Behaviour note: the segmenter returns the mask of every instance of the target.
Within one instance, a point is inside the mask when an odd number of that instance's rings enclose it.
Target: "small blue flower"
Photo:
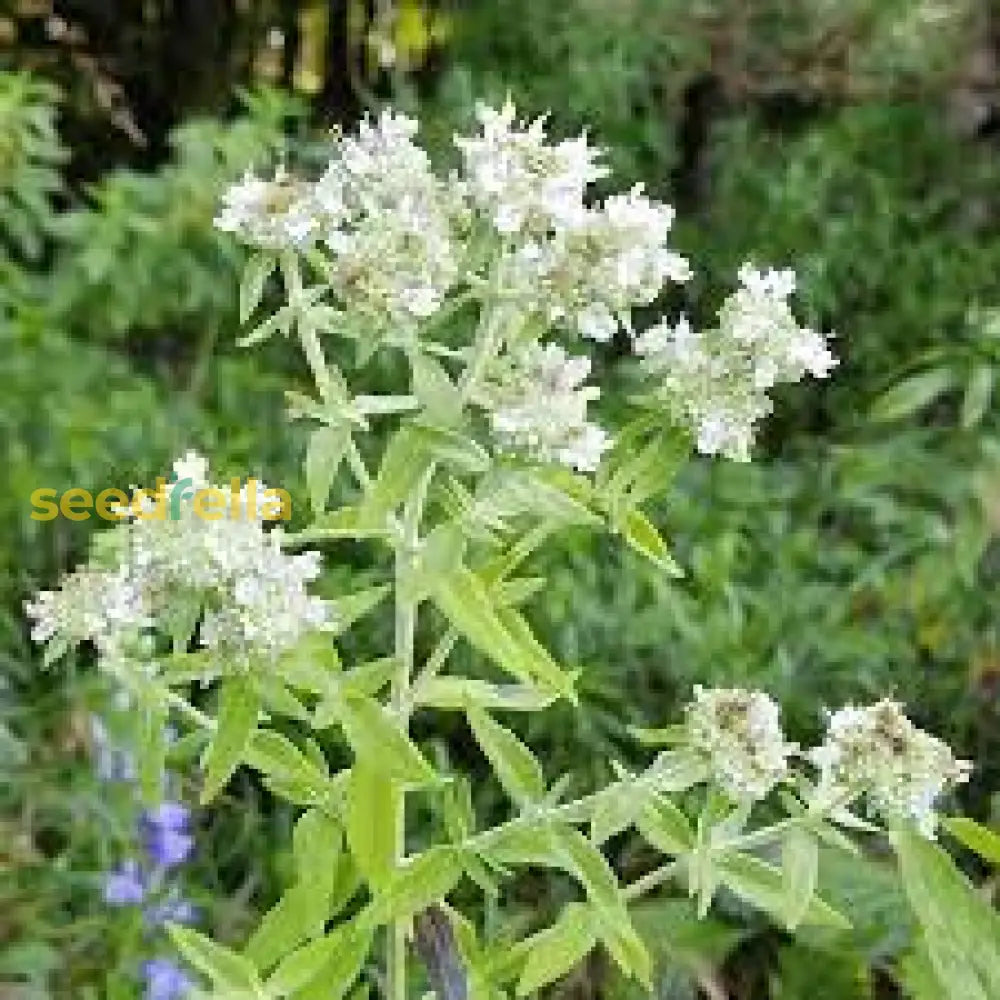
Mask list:
[[[145,1000],[178,1000],[187,996],[194,989],[194,984],[184,971],[168,959],[157,958],[144,962],[142,968],[143,976],[146,985]]]
[[[133,860],[127,860],[119,868],[105,876],[104,889],[104,901],[110,905],[133,905],[142,903],[145,897],[146,889],[138,864]]]
[[[189,925],[194,924],[198,917],[198,910],[191,902],[174,894],[172,894],[165,899],[145,909],[144,914],[147,924],[156,927],[169,923]]]
[[[144,843],[147,851],[155,863],[165,868],[181,864],[189,858],[193,850],[194,842],[189,832],[191,814],[187,806],[174,802],[165,802],[143,813],[141,826],[144,836]]]
[[[191,812],[185,805],[175,802],[166,801],[153,808],[145,811],[142,821],[149,826],[162,828],[185,833],[190,827]]]
[[[145,844],[146,850],[155,863],[164,868],[168,868],[181,864],[191,856],[194,844],[193,838],[187,834],[164,828],[154,828],[146,830]]]

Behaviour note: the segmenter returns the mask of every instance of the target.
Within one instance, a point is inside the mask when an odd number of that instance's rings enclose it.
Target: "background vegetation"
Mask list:
[[[135,929],[101,903],[100,874],[128,851],[135,810],[127,789],[111,796],[94,775],[91,712],[116,717],[107,692],[83,661],[46,673],[28,643],[20,602],[79,558],[96,522],[32,522],[28,497],[37,486],[102,488],[152,480],[178,452],[195,446],[231,475],[258,474],[303,498],[296,471],[305,442],[283,423],[280,386],[300,362],[279,344],[252,358],[235,350],[237,276],[243,252],[210,226],[218,190],[248,165],[283,156],[307,163],[322,155],[323,131],[387,96],[424,117],[442,146],[478,96],[500,100],[509,91],[528,114],[548,111],[557,132],[588,127],[625,181],[639,180],[680,209],[676,246],[707,266],[689,291],[692,313],[707,312],[741,259],[797,267],[805,316],[837,334],[842,367],[828,386],[785,391],[753,466],[697,462],[660,516],[687,576],[669,581],[614,546],[580,535],[535,566],[550,581],[534,622],[562,659],[584,666],[584,713],[546,712],[531,735],[557,771],[629,763],[629,723],[665,724],[693,682],[758,685],[783,701],[791,729],[804,737],[821,725],[821,707],[891,693],[978,767],[962,806],[986,824],[1000,819],[988,790],[1000,787],[1000,423],[993,390],[1000,373],[1000,15],[983,0],[487,0],[461,6],[297,0],[20,1],[0,17],[0,456],[0,997],[135,997]],[[658,995],[676,1000],[928,997],[907,951],[909,930],[891,874],[873,857],[863,879],[846,872],[827,892],[870,902],[870,919],[853,934],[853,948],[802,945],[733,911],[694,925],[686,900],[662,898],[641,917],[660,960]],[[200,814],[190,888],[218,936],[238,941],[288,878],[288,816],[242,774],[221,807]],[[561,989],[564,997],[629,996],[610,971],[595,966]],[[541,880],[522,886],[524,912],[559,905],[561,885]],[[605,406],[628,388],[615,344],[597,353],[607,372]],[[460,757],[469,741],[460,731],[421,734]],[[622,842],[616,861],[624,872],[639,862]]]

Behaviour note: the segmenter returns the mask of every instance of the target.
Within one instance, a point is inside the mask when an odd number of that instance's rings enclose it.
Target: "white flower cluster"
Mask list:
[[[269,183],[249,174],[225,193],[216,227],[234,233],[251,245],[271,250],[304,249],[321,242],[330,250],[327,279],[342,305],[369,316],[401,322],[424,318],[434,313],[459,275],[453,228],[462,207],[450,187],[434,176],[427,153],[413,142],[417,129],[416,121],[385,110],[376,122],[362,121],[357,136],[343,136],[334,146],[331,160],[317,183],[290,178],[283,170]]]
[[[333,255],[328,260],[330,282],[341,303],[368,315],[403,322],[423,319],[435,313],[458,278],[460,250],[455,231],[463,209],[456,191],[434,175],[428,155],[413,141],[419,123],[386,110],[375,123],[362,121],[357,137],[345,136],[337,143],[325,172],[315,186],[314,197],[321,219],[321,238]]]
[[[786,741],[780,723],[780,713],[777,705],[767,694],[739,689],[707,689],[696,685],[693,700],[686,708],[686,742],[689,747],[704,756],[710,767],[715,782],[737,800],[754,800],[764,798],[774,786],[788,777],[788,759],[798,748]]]
[[[508,308],[534,328],[559,327],[600,343],[610,340],[620,328],[632,334],[631,310],[654,303],[667,283],[687,281],[691,272],[687,261],[668,246],[674,210],[645,196],[640,186],[591,204],[589,187],[608,175],[600,153],[584,135],[559,141],[548,137],[544,117],[522,123],[509,100],[500,110],[478,105],[476,134],[453,137],[461,159],[461,171],[445,179],[435,173],[428,154],[415,142],[417,122],[388,110],[334,143],[329,164],[313,184],[279,174],[272,183],[249,176],[228,192],[217,224],[257,246],[298,250],[315,245],[326,283],[339,306],[370,321],[375,335],[393,324],[411,330],[438,312],[453,293],[465,287],[488,289],[496,298],[485,307]],[[656,379],[658,397],[676,421],[692,430],[700,452],[748,461],[756,423],[772,409],[768,391],[777,383],[827,376],[836,363],[822,334],[798,326],[788,303],[795,281],[792,271],[758,271],[746,264],[740,271],[741,287],[722,305],[715,328],[696,333],[687,322],[657,324],[635,340],[645,370]],[[585,421],[585,394],[572,366],[546,348],[521,366],[527,378],[545,359],[540,385],[523,389],[524,398],[494,414],[494,427],[509,440],[582,469],[593,467],[608,441]],[[559,396],[548,405],[540,397],[551,379]]]
[[[278,168],[272,181],[264,180],[248,171],[240,182],[230,187],[223,195],[223,205],[214,225],[222,231],[234,233],[249,244],[271,250],[290,248],[304,249],[314,242],[319,226],[310,189],[306,184],[289,176],[283,168]]]
[[[677,419],[692,429],[700,453],[721,454],[738,461],[748,461],[756,422],[771,411],[772,405],[766,391],[781,382],[798,382],[806,373],[824,379],[837,363],[820,333],[799,327],[787,301],[795,287],[795,275],[789,270],[761,272],[745,264],[739,274],[742,287],[726,300],[719,313],[719,326],[697,333],[683,317],[675,326],[660,322],[636,339],[636,352],[642,357],[644,370],[658,379],[658,395]]]
[[[821,801],[864,797],[875,812],[886,820],[913,820],[925,835],[933,836],[938,822],[934,806],[939,797],[954,786],[967,780],[971,769],[969,762],[956,759],[946,743],[912,725],[897,702],[884,700],[865,708],[847,706],[830,715],[825,742],[808,755],[820,771],[817,795]]]
[[[649,200],[638,186],[627,194],[610,196],[601,206],[581,210],[572,222],[552,231],[547,239],[532,239],[517,248],[510,259],[506,280],[524,306],[543,315],[550,322],[563,325],[597,342],[609,341],[621,326],[630,331],[630,310],[654,302],[667,281],[684,282],[691,275],[687,261],[666,247],[666,240],[674,217],[673,208]]]
[[[497,231],[506,236],[548,237],[552,232],[577,225],[585,214],[584,196],[590,184],[608,175],[608,169],[599,163],[601,151],[589,145],[585,135],[552,144],[547,141],[544,118],[537,119],[525,127],[517,124],[515,107],[509,100],[499,112],[483,104],[477,105],[476,116],[482,132],[473,138],[456,136],[455,143],[463,157],[465,185],[473,204],[488,215]]]
[[[506,447],[525,450],[542,461],[560,462],[582,471],[593,471],[611,442],[605,432],[587,419],[588,402],[599,395],[598,388],[582,384],[590,372],[590,360],[584,357],[570,357],[558,344],[533,342],[519,347],[503,356],[495,367],[493,379],[484,392],[494,433]]]
[[[609,173],[599,162],[601,151],[589,146],[585,136],[550,144],[541,118],[522,127],[509,101],[500,112],[481,105],[476,109],[482,135],[454,140],[463,155],[465,188],[474,207],[487,214],[499,235],[513,247],[502,278],[507,291],[524,307],[596,341],[608,341],[620,326],[630,329],[629,310],[655,301],[667,280],[684,281],[691,275],[687,262],[665,245],[675,215],[672,208],[645,198],[639,185],[627,194],[612,196],[595,208],[585,202],[588,186]]]
[[[147,495],[142,513],[107,533],[103,555],[118,565],[85,567],[67,576],[60,591],[40,593],[26,608],[34,623],[32,639],[71,646],[90,639],[107,655],[126,650],[139,633],[158,626],[167,634],[179,608],[191,603],[201,615],[201,645],[244,656],[274,655],[295,644],[307,632],[324,627],[330,618],[327,603],[308,594],[305,586],[319,575],[319,553],[284,554],[280,529],[264,531],[260,495],[256,510],[247,510],[251,498],[245,486],[237,499],[226,487],[216,487],[228,511],[238,504],[240,515],[208,520],[194,511],[193,491],[209,488],[206,462],[191,452],[175,464],[176,481],[165,486],[161,518],[151,516],[158,503]]]
[[[688,263],[665,245],[674,215],[671,207],[651,201],[637,188],[593,208],[586,205],[587,187],[608,174],[586,136],[550,143],[543,118],[521,126],[509,101],[500,111],[478,106],[479,135],[454,138],[463,160],[462,176],[442,179],[435,175],[426,152],[414,143],[418,123],[387,110],[375,122],[363,121],[356,136],[342,136],[334,145],[329,166],[316,184],[294,181],[281,172],[271,183],[249,175],[227,192],[216,224],[254,245],[270,249],[300,249],[317,242],[329,250],[327,278],[343,306],[386,321],[418,321],[435,314],[452,288],[470,276],[465,265],[477,213],[491,226],[501,261],[499,284],[521,307],[597,340],[608,340],[620,324],[628,328],[631,308],[653,302],[667,280],[684,281],[689,275]]]

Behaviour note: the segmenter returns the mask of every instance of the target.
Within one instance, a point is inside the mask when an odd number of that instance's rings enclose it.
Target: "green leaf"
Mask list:
[[[563,977],[588,955],[597,943],[597,934],[593,915],[589,907],[579,903],[571,903],[565,907],[556,923],[551,927],[533,936],[527,943],[527,959],[517,985],[517,996],[522,997],[529,996],[551,983]]]
[[[687,433],[662,424],[661,417],[642,416],[625,428],[618,436],[614,447],[599,471],[599,481],[607,480],[608,505],[613,512],[624,502],[625,506],[634,508],[652,498],[665,494],[691,453],[691,440]]]
[[[578,831],[556,828],[554,837],[566,863],[566,869],[581,882],[596,915],[598,934],[614,960],[624,973],[651,988],[652,964],[647,950],[631,923],[616,876],[602,853]]]
[[[626,512],[621,519],[620,526],[623,536],[630,547],[649,560],[671,577],[678,578],[684,576],[683,571],[673,559],[665,542],[659,534],[656,528],[643,512],[635,507]]]
[[[239,321],[241,325],[247,322],[259,304],[268,278],[274,270],[277,263],[275,258],[272,254],[264,252],[255,254],[249,259],[244,269],[239,290]]]
[[[424,354],[415,354],[411,359],[413,392],[420,402],[430,423],[443,427],[452,427],[460,421],[463,409],[462,396],[440,363]]]
[[[913,829],[905,828],[893,832],[892,839],[899,861],[904,890],[923,930],[927,953],[938,979],[951,1000],[993,1000],[1000,995],[1000,918],[989,904],[975,892],[974,887],[956,867],[947,852]]]
[[[287,333],[294,319],[294,313],[289,306],[284,306],[276,311],[273,315],[249,333],[238,340],[238,347],[247,348],[259,344],[277,332]]]
[[[942,820],[941,825],[959,842],[993,865],[1000,865],[1000,835],[968,818],[964,817],[950,817]]]
[[[329,816],[314,808],[304,813],[297,822],[293,836],[293,849],[297,870],[297,881],[265,916],[248,943],[245,953],[259,969],[268,969],[302,942],[322,934],[331,909],[343,838],[339,827]]]
[[[212,981],[214,987],[221,991],[232,991],[244,997],[261,997],[262,986],[252,963],[247,959],[214,942],[202,934],[190,928],[170,923],[167,931],[173,943],[190,964]]]
[[[329,494],[338,470],[350,444],[350,432],[347,428],[322,426],[312,432],[308,442],[305,460],[305,473],[311,506],[316,513],[325,512]]]
[[[529,658],[530,668],[534,676],[536,685],[552,694],[567,698],[573,705],[577,704],[577,696],[574,687],[576,674],[565,671],[558,665],[549,652],[537,639],[524,616],[517,608],[507,606],[496,608],[496,616],[508,635],[512,637],[519,647]]]
[[[137,755],[141,794],[145,805],[155,805],[163,798],[163,779],[167,750],[166,733],[168,713],[165,704],[152,692],[144,693],[137,699],[138,726]]]
[[[371,487],[363,509],[364,522],[382,528],[387,514],[394,510],[411,494],[424,474],[427,466],[426,449],[415,433],[412,426],[407,424],[399,428],[386,445],[377,477]]]
[[[471,474],[483,473],[490,465],[490,456],[480,445],[469,437],[449,428],[420,423],[412,423],[408,429],[412,438],[425,453],[460,472]]]
[[[471,707],[467,710],[467,717],[478,743],[490,762],[494,772],[504,789],[517,805],[523,807],[540,800],[545,796],[546,786],[540,765],[525,745],[511,732],[496,722],[482,709]]]
[[[739,897],[773,916],[787,926],[788,920],[788,903],[782,871],[748,854],[734,852],[714,855],[714,866],[722,882]],[[804,924],[849,930],[850,925],[846,918],[832,908],[818,896],[814,895],[800,921]]]
[[[498,709],[512,711],[539,711],[551,705],[555,699],[552,695],[541,692],[532,686],[509,684],[495,684],[477,679],[446,676],[437,676],[419,682],[412,692],[416,704],[442,709],[464,710],[471,706],[487,709]]]
[[[334,786],[325,770],[321,770],[318,764],[305,754],[286,737],[271,730],[259,730],[254,734],[250,745],[246,752],[246,760],[249,765],[262,772],[273,791],[295,803],[309,805],[327,799],[333,792]]]
[[[347,787],[347,807],[346,828],[348,843],[360,869],[374,886],[384,886],[388,881],[394,865],[396,835],[396,805],[399,791],[390,776],[377,757],[370,759],[358,759],[351,769]]]
[[[536,471],[502,469],[484,479],[480,484],[475,502],[478,516],[489,521],[500,521],[505,518],[528,515],[559,525],[585,525],[600,527],[603,521],[590,507],[590,497],[580,498],[573,489],[573,481],[558,480]]]
[[[317,987],[316,995],[332,1000],[339,1000],[353,984],[371,947],[372,924],[363,913],[351,921],[341,924],[326,936],[303,946],[283,961],[266,981],[267,994],[273,997],[302,996],[299,991]]]
[[[206,751],[204,763],[205,779],[201,797],[202,804],[211,801],[227,782],[243,758],[256,728],[259,705],[259,697],[252,683],[247,678],[227,678],[222,684],[219,700],[219,711],[216,730]]]
[[[962,427],[970,429],[980,423],[987,411],[994,391],[995,373],[993,366],[984,363],[975,369],[966,388],[962,404],[961,417]]]
[[[372,911],[374,919],[381,922],[410,917],[434,903],[441,903],[462,875],[464,868],[462,851],[449,845],[437,845],[412,858],[395,870],[383,888],[379,890]]]
[[[293,535],[291,539],[298,543],[305,543],[326,538],[343,538],[357,540],[386,538],[389,532],[384,520],[387,510],[382,511],[380,517],[374,517],[371,507],[360,508],[347,506],[334,511],[318,515],[309,527]]]
[[[793,825],[787,832],[782,845],[782,876],[785,895],[784,913],[787,927],[793,931],[803,919],[816,890],[819,860],[818,844],[813,834],[799,825]]]
[[[399,784],[417,786],[434,782],[437,777],[432,767],[400,727],[398,719],[379,703],[369,697],[345,693],[341,708],[341,724],[358,759],[379,760],[381,768]]]
[[[953,386],[956,380],[952,372],[945,368],[935,368],[914,375],[898,383],[877,398],[870,411],[870,418],[879,422],[889,422],[909,417],[929,404]]]
[[[672,856],[679,856],[694,850],[696,839],[695,832],[689,820],[679,808],[667,796],[658,796],[653,800],[646,803],[637,822],[638,829],[645,840],[664,854]]]
[[[329,604],[334,627],[334,634],[341,634],[357,621],[371,612],[382,602],[392,589],[389,585],[379,585],[347,595],[330,599]]]
[[[453,626],[481,652],[513,676],[552,695],[573,697],[573,679],[559,668],[546,651],[534,638],[527,625],[515,609],[495,609],[490,593],[477,575],[464,568],[435,581],[433,597],[439,608]]]
[[[600,845],[633,825],[641,813],[650,793],[639,787],[632,785],[612,786],[598,795],[590,817],[590,841],[596,845]]]

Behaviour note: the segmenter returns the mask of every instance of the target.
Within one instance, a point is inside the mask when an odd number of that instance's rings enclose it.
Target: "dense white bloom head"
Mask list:
[[[319,224],[310,186],[290,176],[280,167],[272,181],[263,180],[248,171],[241,181],[231,186],[223,195],[223,206],[214,223],[218,229],[235,234],[250,245],[272,250],[291,249],[303,249],[314,241],[318,233]]]
[[[85,641],[92,641],[102,650],[112,649],[122,631],[135,631],[150,624],[144,605],[138,580],[124,567],[111,570],[83,567],[65,577],[59,590],[38,592],[34,600],[26,603],[25,610],[32,622],[31,637],[33,641],[68,648]]]
[[[482,132],[474,137],[455,137],[455,142],[462,155],[466,188],[473,203],[488,215],[498,233],[508,236],[519,234],[545,235],[553,230],[575,224],[584,209],[584,195],[589,184],[607,175],[608,169],[599,163],[601,151],[589,146],[585,136],[553,143],[547,140],[544,117],[525,125],[517,122],[515,107],[509,100],[499,112],[481,103],[475,112]]]
[[[483,395],[494,432],[505,447],[524,450],[543,461],[559,462],[583,471],[594,471],[611,442],[603,430],[587,420],[587,404],[599,395],[598,388],[584,384],[590,370],[589,358],[571,357],[557,344],[529,343],[508,353],[497,362],[492,379]]]
[[[937,823],[934,805],[941,795],[956,785],[967,780],[971,769],[969,762],[956,759],[944,742],[914,726],[897,702],[883,700],[874,705],[862,708],[848,706],[830,715],[825,743],[810,752],[810,758],[820,771],[816,796],[820,801],[865,798],[874,812],[887,820],[912,820],[925,835],[933,836]]]
[[[696,685],[694,699],[686,709],[687,745],[706,758],[716,782],[737,800],[762,799],[787,776],[787,760],[798,748],[786,741],[780,723],[780,713],[777,704],[766,694],[738,689],[707,689]]]
[[[329,250],[328,277],[336,295],[345,307],[361,312],[380,325],[392,322],[414,323],[435,313],[458,278],[461,249],[454,230],[461,211],[460,196],[434,174],[428,154],[414,142],[418,122],[385,109],[376,121],[362,121],[357,136],[344,136],[336,142],[328,166],[315,186],[315,200],[321,212],[321,236]]]
[[[553,231],[548,240],[534,239],[515,250],[510,260],[508,283],[525,307],[544,315],[546,319],[596,341],[609,341],[621,325],[629,330],[631,309],[653,303],[668,281],[683,282],[691,275],[687,261],[666,245],[674,214],[672,207],[649,200],[638,186],[627,194],[612,196],[596,208],[581,208],[571,223]]]
[[[185,641],[201,616],[201,644],[245,657],[276,654],[294,644],[307,632],[328,624],[328,605],[307,593],[307,585],[320,574],[318,553],[289,555],[282,551],[282,532],[263,528],[266,488],[262,483],[234,495],[229,487],[214,487],[213,512],[223,515],[209,520],[197,506],[195,492],[209,487],[207,462],[191,452],[174,464],[176,479],[165,486],[161,494],[147,493],[129,519],[101,537],[100,565],[85,567],[68,576],[59,592],[42,592],[26,609],[35,622],[32,635],[36,641],[71,645],[91,639],[105,653],[125,652],[140,634],[154,628],[176,639],[179,608],[192,608],[192,619],[183,623]]]
[[[766,391],[779,382],[797,382],[807,373],[819,378],[826,377],[837,363],[821,334],[799,327],[787,301],[794,289],[795,277],[791,270],[760,272],[746,264],[740,271],[741,288],[726,300],[719,313],[718,327],[696,333],[685,318],[673,326],[663,321],[637,338],[635,346],[645,371],[656,379],[658,398],[667,405],[675,419],[692,429],[698,450],[704,454],[720,454],[739,461],[748,461],[756,423],[773,408]]]

